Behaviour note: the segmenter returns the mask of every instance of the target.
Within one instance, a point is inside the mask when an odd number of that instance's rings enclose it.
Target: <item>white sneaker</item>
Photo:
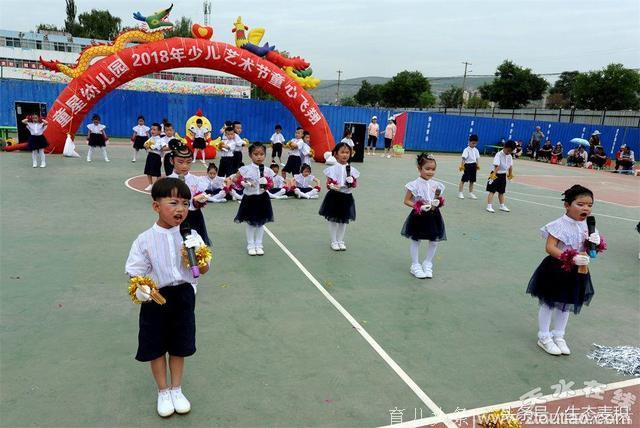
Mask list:
[[[201,160],[201,162],[203,165],[207,165],[206,164],[205,160]]]
[[[92,160],[88,158],[85,160],[88,162],[92,162]]]
[[[491,205],[489,205],[486,207],[486,211],[493,213],[495,213],[495,211]]]
[[[254,247],[248,247],[247,251],[248,255],[252,256],[256,256],[257,255],[256,248]]]
[[[283,167],[287,165],[284,163],[279,164]]]
[[[502,211],[506,212],[510,212],[510,209],[505,205],[500,205],[499,210]]]
[[[463,192],[459,192],[458,194],[458,198],[460,199],[464,199],[464,195]]]
[[[562,353],[561,351],[551,338],[548,338],[544,341],[543,341],[539,339],[537,343],[537,345],[543,349],[543,350],[549,354],[554,355],[561,355]]]
[[[38,166],[37,162],[34,162],[32,165],[33,168],[37,168]]]
[[[171,415],[175,412],[174,403],[173,405],[171,394],[169,389],[158,392],[157,406],[157,410],[158,414],[162,417],[167,417]]]
[[[153,186],[152,184],[148,184],[150,185],[146,186],[144,190],[147,191],[151,191],[151,190]]]
[[[111,161],[107,158],[103,159],[106,161],[104,162],[109,162]]]
[[[310,196],[309,195],[308,199],[318,199],[319,197],[319,195],[317,194],[315,194]]]
[[[340,241],[338,242],[339,250],[341,251],[345,251],[347,249],[345,244],[344,241]]]
[[[340,247],[338,242],[331,242],[330,246],[332,250],[336,251],[340,251]]]
[[[419,279],[423,279],[427,277],[420,264],[413,264],[410,269],[410,273],[415,277]]]
[[[422,266],[422,268],[426,278],[433,278],[432,264],[423,263]]]
[[[561,337],[555,337],[554,336],[553,341],[555,344],[559,349],[563,355],[570,355],[570,350],[567,345],[566,341]]]
[[[131,162],[135,163],[136,161],[136,159],[132,159]]]
[[[476,198],[477,200],[477,196],[473,193],[469,193],[469,196],[470,198],[475,200]]]
[[[183,394],[180,387],[173,389],[173,387],[170,391],[171,400],[175,409],[178,414],[184,414],[188,413],[191,409],[190,403],[187,399]]]
[[[389,154],[387,154],[386,158],[391,158],[391,155]]]
[[[40,168],[45,168],[46,166],[46,164],[47,163],[43,162],[40,164]]]
[[[260,256],[264,255],[264,251],[262,246],[259,246],[255,248],[256,255]]]

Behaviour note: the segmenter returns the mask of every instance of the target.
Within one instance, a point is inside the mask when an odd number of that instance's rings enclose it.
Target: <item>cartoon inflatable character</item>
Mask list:
[[[193,150],[193,145],[194,135],[190,128],[197,127],[196,122],[198,119],[202,120],[202,127],[208,129],[211,134],[217,135],[217,131],[214,131],[210,121],[203,115],[201,109],[198,109],[195,115],[190,117],[187,121],[185,127],[185,139],[188,147]],[[207,145],[205,149],[205,159],[215,159],[217,152],[215,145],[215,143],[210,136],[207,140]]]

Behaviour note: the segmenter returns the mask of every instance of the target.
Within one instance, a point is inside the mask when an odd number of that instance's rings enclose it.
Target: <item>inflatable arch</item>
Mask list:
[[[226,43],[194,38],[169,38],[125,48],[102,59],[91,65],[83,72],[73,79],[57,98],[46,117],[49,123],[45,134],[53,153],[62,153],[67,133],[74,135],[88,113],[98,101],[108,93],[126,82],[151,73],[178,67],[198,67],[221,71],[240,77],[260,87],[280,101],[293,115],[303,128],[309,131],[316,161],[324,162],[323,153],[331,150],[335,143],[329,125],[312,97],[292,77],[272,63],[248,51]]]

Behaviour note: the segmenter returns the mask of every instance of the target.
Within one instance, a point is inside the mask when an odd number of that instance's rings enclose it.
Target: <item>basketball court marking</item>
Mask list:
[[[565,399],[597,394],[616,389],[625,388],[640,385],[640,379],[631,379],[608,384],[603,387],[596,390],[589,387],[569,391],[559,394],[551,394],[537,398],[537,400],[542,400],[546,403]],[[480,415],[497,410],[506,409],[519,408],[529,404],[528,402],[519,400],[500,404],[486,406],[473,409],[450,413],[445,416],[451,420],[456,420]],[[378,427],[381,428],[401,428],[416,427],[440,423],[444,423],[442,417],[436,416],[419,419],[402,423]]]
[[[134,187],[130,185],[130,182],[135,179],[137,178],[146,177],[145,175],[137,175],[139,176],[134,176],[129,178],[124,181],[125,186],[131,190],[147,195],[150,195],[150,192],[149,192],[142,190],[137,189]]]
[[[409,387],[428,408],[437,416],[439,421],[450,427],[454,428],[458,426],[450,421],[448,416],[431,399],[386,352],[368,333],[348,311],[335,299],[290,251],[266,226],[264,228],[267,234],[294,263],[318,290],[349,322],[352,326],[390,367]]]

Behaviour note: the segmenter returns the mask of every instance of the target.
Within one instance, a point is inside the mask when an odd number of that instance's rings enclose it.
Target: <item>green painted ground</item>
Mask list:
[[[513,197],[553,206],[510,200],[511,213],[484,213],[484,201],[456,200],[454,186],[447,184],[445,215],[448,238],[438,249],[433,280],[417,280],[409,275],[408,241],[398,234],[408,210],[402,205],[403,185],[417,176],[411,154],[401,159],[366,158],[356,196],[358,221],[347,229],[347,253],[335,253],[329,249],[327,224],[316,214],[320,201],[275,201],[276,222],[268,227],[444,411],[510,401],[539,386],[546,395],[560,379],[575,382],[575,389],[592,378],[604,384],[625,379],[614,372],[600,368],[586,358],[592,344],[640,344],[639,240],[635,228],[640,210],[596,203],[597,224],[611,248],[591,266],[596,292],[592,305],[570,319],[566,337],[574,353],[569,357],[551,358],[535,346],[537,303],[524,293],[529,276],[544,255],[538,227],[562,215],[559,194],[512,183]],[[149,197],[125,188],[123,181],[142,172],[143,163],[130,164],[127,147],[111,146],[109,164],[50,156],[47,169],[32,169],[29,153],[0,153],[1,233],[0,289],[1,401],[2,426],[151,426],[160,423],[155,411],[155,387],[147,365],[133,361],[137,340],[137,307],[129,302],[123,268],[132,240],[155,221]],[[187,361],[184,389],[194,408],[190,416],[172,416],[172,426],[371,426],[389,424],[389,408],[406,409],[405,416],[422,407],[424,417],[431,415],[425,406],[266,235],[266,256],[252,259],[244,254],[244,226],[232,223],[237,203],[207,206],[205,216],[214,245],[214,269],[202,280],[197,297],[198,353]],[[583,172],[523,161],[516,164],[515,174],[554,174],[575,175]],[[438,179],[458,183],[457,157],[439,156]],[[321,176],[322,165],[315,164],[314,173]],[[597,216],[598,212],[630,220]],[[483,159],[483,178],[490,160]]]

